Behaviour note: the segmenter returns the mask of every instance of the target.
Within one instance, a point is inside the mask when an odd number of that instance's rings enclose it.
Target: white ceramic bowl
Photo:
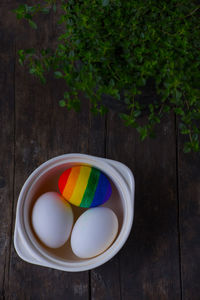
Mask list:
[[[21,190],[18,200],[17,206],[14,239],[14,246],[19,256],[24,260],[31,263],[66,271],[74,272],[79,271],[89,270],[101,265],[109,260],[121,249],[128,237],[132,226],[134,209],[134,178],[130,169],[120,162],[115,161],[83,154],[65,154],[49,160],[40,166],[29,176]],[[96,167],[105,173],[111,181],[113,193],[110,199],[102,206],[110,207],[117,215],[119,223],[119,229],[118,234],[113,244],[103,253],[95,257],[88,259],[81,259],[75,256],[72,251],[68,240],[65,245],[58,249],[51,249],[42,244],[35,235],[31,223],[31,215],[33,204],[40,195],[48,191],[58,191],[57,183],[60,174],[66,169],[76,165],[88,165]],[[76,219],[85,209],[73,206],[73,211]]]

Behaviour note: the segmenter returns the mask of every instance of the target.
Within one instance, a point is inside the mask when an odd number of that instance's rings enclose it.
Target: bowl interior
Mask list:
[[[59,192],[58,187],[58,181],[59,177],[63,171],[75,165],[83,165],[83,163],[77,163],[65,163],[48,169],[39,175],[39,177],[33,182],[28,191],[24,202],[23,213],[24,225],[27,233],[32,242],[35,244],[38,249],[52,258],[67,262],[78,262],[85,261],[85,259],[81,259],[76,256],[72,251],[70,243],[70,237],[66,243],[62,247],[55,249],[50,248],[46,246],[39,240],[34,232],[31,221],[32,211],[35,202],[39,196],[46,192],[53,191]],[[112,188],[112,193],[111,197],[103,206],[111,208],[114,211],[118,218],[119,226],[118,233],[117,237],[121,230],[123,224],[124,214],[124,202],[121,198],[120,194],[117,188],[110,177],[106,174],[111,182]],[[82,208],[72,205],[72,208],[74,216],[74,224],[79,216],[87,209]]]

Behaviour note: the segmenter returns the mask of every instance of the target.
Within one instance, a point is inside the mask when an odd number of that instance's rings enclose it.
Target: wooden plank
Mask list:
[[[50,78],[48,85],[43,86],[23,69],[17,63],[15,80],[16,92],[16,165],[15,188],[15,208],[16,206],[17,198],[21,188],[28,175],[39,165],[43,162],[52,157],[60,154],[72,152],[87,152],[88,112],[87,106],[79,116],[73,112],[68,113],[65,109],[61,109],[58,104],[64,90],[64,85]],[[21,260],[17,255],[12,244],[10,265],[9,282],[7,296],[10,299],[88,299],[88,272],[74,273],[69,273],[29,264]],[[19,25],[16,31],[24,33],[18,36],[16,48],[30,47],[31,45],[47,45],[50,40],[50,30],[52,27],[51,20],[46,19],[47,23],[40,21],[41,31],[34,32],[25,25]]]
[[[116,300],[120,299],[120,292],[119,269],[119,262],[117,256],[110,261],[103,265],[95,269],[90,271],[91,299],[94,300],[112,300],[112,299]],[[102,157],[106,157],[107,121],[107,117],[96,116],[90,115],[90,120],[89,143],[89,154]]]
[[[22,74],[23,70],[17,66],[16,82],[17,106],[17,161],[16,198],[23,183],[32,170],[42,162],[52,156],[69,152],[81,152],[99,156],[105,156],[105,144],[106,140],[105,131],[105,119],[100,117],[94,117],[90,114],[88,115],[88,107],[85,101],[83,101],[83,112],[80,116],[73,113],[63,113],[60,115],[61,109],[58,108],[56,100],[62,97],[63,86],[59,86],[57,82],[49,85],[48,88],[38,87],[38,82],[27,76],[27,74]],[[118,259],[115,259],[107,264],[91,272],[90,280],[91,298],[96,299],[118,299],[118,289],[115,284],[119,282],[118,267],[119,269]],[[23,282],[23,297],[33,297],[29,294],[33,289],[29,278],[32,268],[34,269],[34,275],[33,280],[37,283],[40,279],[45,278],[46,272],[41,268],[33,266],[29,266],[25,263],[21,262],[12,247],[12,256],[10,274],[10,297],[17,298],[21,292],[21,281]],[[45,21],[41,23],[44,32],[33,32],[25,25],[22,31],[20,24],[15,30],[17,38],[17,48],[24,47],[31,47],[34,43],[38,46],[48,43],[50,27],[51,29],[53,24],[45,25]],[[53,297],[66,293],[72,300],[78,292],[80,297],[87,298],[88,289],[87,282],[87,272],[75,276],[73,274],[67,277],[68,286],[71,286],[72,291],[68,290],[62,290],[56,294],[54,290],[49,289],[49,294]],[[38,287],[34,286],[33,296],[41,295],[45,294],[45,285],[43,291],[41,292],[42,287]],[[54,274],[60,273],[52,271],[49,282],[54,282]],[[52,124],[46,124],[50,118]],[[21,274],[21,280],[15,280]],[[30,124],[36,123],[33,129]],[[24,149],[19,149],[22,144]],[[13,24],[16,24],[13,16]],[[45,142],[49,146],[47,150]],[[39,99],[44,100],[41,104]],[[32,163],[28,158],[31,157]],[[28,121],[32,123],[27,125]],[[29,35],[29,39],[25,38]]]
[[[0,274],[0,299],[4,299],[6,292],[6,282],[8,274],[8,266],[10,249],[11,237],[12,214],[13,206],[13,189],[14,167],[14,60],[13,56],[14,52],[14,47],[13,36],[7,27],[8,20],[3,15],[2,10],[0,10],[0,77],[0,146],[0,199]]]
[[[120,275],[118,255],[111,260],[103,265],[91,271],[91,299],[96,300],[108,300],[121,299],[120,296],[120,280],[119,273]]]
[[[200,153],[183,154],[183,149],[184,139],[180,136],[178,146],[179,151],[178,156],[179,178],[179,200],[180,214],[179,218],[180,226],[180,240],[182,284],[182,299],[187,300],[191,299],[194,300],[198,300],[200,296],[200,286],[199,282],[200,276],[200,210]]]
[[[121,289],[122,299],[128,300],[131,299],[150,299],[154,300],[159,299],[180,299],[179,257],[178,237],[177,228],[177,208],[176,185],[176,158],[175,129],[173,116],[164,120],[157,130],[157,139],[153,140],[148,139],[142,143],[138,139],[138,137],[134,130],[125,128],[113,112],[110,116],[108,135],[108,157],[121,161],[131,168],[135,177],[136,183],[135,214],[133,227],[129,238],[126,244],[120,252],[120,267]]]
[[[84,136],[83,128],[79,122],[81,118],[77,119],[73,113],[67,114],[65,110],[61,110],[56,103],[55,93],[51,95],[49,87],[41,87],[39,83],[17,68],[16,79],[16,116],[17,124],[16,131],[16,153],[15,204],[22,185],[29,174],[40,164],[50,158],[57,155],[70,152],[79,152],[80,148],[85,146],[81,144],[81,136]],[[10,267],[9,290],[9,295],[11,299],[46,299],[63,299],[66,295],[71,299],[88,299],[88,272],[84,272],[76,274],[63,272],[47,268],[40,267],[28,264],[20,259],[17,255],[13,247],[12,247]],[[76,138],[80,139],[80,143],[76,142]]]
[[[172,119],[166,119],[158,131],[159,139],[155,141],[150,141],[140,144],[136,135],[132,130],[124,128],[115,114],[111,112],[109,120],[107,143],[107,153],[110,158],[122,161],[131,167],[136,177],[136,214],[133,230],[127,244],[113,260],[101,267],[91,272],[91,299],[120,299],[119,279],[121,278],[121,299],[180,299],[179,280],[177,218],[175,152],[175,140],[174,123]],[[67,113],[57,105],[57,100],[61,97],[64,85],[52,80],[46,88],[42,86],[17,65],[16,76],[16,166],[15,189],[15,206],[19,191],[26,178],[34,168],[44,161],[56,155],[69,152],[83,152],[102,156],[106,155],[105,148],[104,121],[90,119],[87,104],[83,106],[83,112],[79,115],[72,113]],[[27,264],[18,258],[12,246],[9,274],[9,280],[6,284],[6,298],[17,299],[69,299],[88,299],[89,295],[88,280],[88,272],[74,274],[66,273]],[[6,26],[12,24],[6,33],[7,39],[3,49],[7,51],[12,44],[13,32],[17,35],[17,48],[28,46],[34,41],[38,45],[48,43],[51,24],[40,23],[43,33],[38,31],[34,33],[25,27],[21,32],[21,26],[14,29],[15,21],[5,19]],[[197,274],[194,267],[189,274]],[[9,227],[9,222],[7,221],[4,233]],[[11,189],[9,188],[5,191],[11,195]],[[6,207],[9,211],[7,215],[9,220],[10,208]],[[12,126],[9,122],[9,127],[12,133]],[[121,271],[119,273],[119,259]],[[9,187],[13,186],[9,181]],[[4,255],[1,262],[4,262]]]

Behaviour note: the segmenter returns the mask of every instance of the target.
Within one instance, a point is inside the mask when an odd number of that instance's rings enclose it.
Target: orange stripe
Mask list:
[[[63,195],[65,199],[66,198],[69,201],[73,193],[76,183],[78,179],[81,167],[82,166],[77,166],[72,168],[68,179],[64,189],[63,191]]]
[[[70,199],[70,202],[79,207],[81,202],[87,186],[89,177],[90,177],[91,168],[90,167],[82,166],[80,171],[78,179],[72,195]]]

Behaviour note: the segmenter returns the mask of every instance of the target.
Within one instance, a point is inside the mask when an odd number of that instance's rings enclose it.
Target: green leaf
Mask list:
[[[30,54],[31,55],[35,54],[35,49],[33,48],[28,48],[30,49],[26,49],[25,52],[26,54]]]
[[[141,141],[142,141],[147,137],[148,131],[147,126],[143,126],[145,127],[138,127],[137,130],[139,132]]]
[[[178,100],[182,97],[182,93],[180,91],[176,90],[176,99],[178,99]]]
[[[70,101],[68,103],[70,104],[70,108],[72,108],[77,112],[81,111],[80,110],[80,100],[77,98],[73,98],[75,99],[70,99]]]
[[[197,140],[198,142],[199,137],[198,133],[194,133],[193,135],[192,133],[192,140],[196,142]]]
[[[28,20],[29,24],[33,29],[37,29],[37,25],[34,21],[30,20]]]
[[[18,59],[18,60],[21,66],[23,66],[23,64],[24,60],[21,58]]]
[[[42,84],[46,84],[46,80],[44,76],[42,75],[38,76],[40,77],[40,80]]]
[[[101,105],[99,109],[99,111],[102,116],[106,114],[108,111],[108,109],[103,105]]]
[[[64,99],[70,99],[70,94],[68,92],[64,92]]]
[[[183,116],[184,115],[184,111],[183,111],[182,107],[176,107],[175,106],[174,111],[177,115],[179,115]]]
[[[124,100],[125,104],[130,104],[130,99],[127,97],[125,97]]]
[[[129,115],[128,115],[124,113],[120,113],[120,118],[126,121],[129,120]]]
[[[191,148],[191,144],[192,143],[188,142],[184,144],[184,150],[183,148],[184,153],[188,153],[191,152],[192,146]]]
[[[36,74],[37,73],[35,67],[33,67],[29,69],[29,73],[32,74]]]
[[[179,126],[179,128],[181,132],[181,134],[185,134],[183,135],[188,134],[190,133],[190,129],[188,128],[187,128],[186,124],[182,123],[180,123]]]
[[[14,11],[18,19],[22,19],[36,30],[35,18],[37,14],[42,14],[44,26],[47,19],[43,15],[51,10],[59,11],[58,24],[62,24],[60,30],[56,31],[55,40],[51,40],[52,49],[47,53],[40,45],[35,49],[20,50],[18,59],[21,65],[26,65],[30,73],[39,78],[42,82],[46,82],[45,78],[46,72],[54,72],[56,78],[65,80],[69,92],[64,93],[63,99],[67,108],[78,110],[80,106],[80,101],[77,97],[80,93],[88,97],[91,103],[93,112],[103,114],[105,108],[101,106],[101,94],[106,94],[119,101],[123,95],[127,113],[120,115],[126,126],[137,127],[142,140],[147,136],[153,136],[153,127],[158,125],[164,115],[170,112],[175,113],[180,121],[180,133],[186,135],[190,141],[186,147],[186,151],[199,151],[200,92],[199,88],[200,76],[200,63],[199,59],[200,37],[198,25],[199,20],[196,11],[191,15],[196,7],[194,3],[188,0],[184,0],[182,5],[177,5],[177,0],[167,3],[160,1],[158,5],[151,1],[121,1],[117,0],[85,1],[68,0],[67,1],[46,0],[42,3],[35,1],[32,5],[20,4]],[[140,121],[140,115],[145,116]]]
[[[57,8],[55,2],[53,5],[53,11],[56,12]]]
[[[102,0],[102,5],[103,7],[108,6],[109,2],[109,0]]]
[[[24,55],[24,50],[22,49],[20,50],[18,50],[18,55],[20,55],[20,56]]]
[[[154,107],[152,103],[150,104],[149,105],[149,109],[152,114],[154,111]]]
[[[65,107],[66,105],[66,104],[65,100],[60,100],[59,103],[60,108],[61,107]]]
[[[170,106],[168,105],[164,105],[163,110],[163,112],[168,113],[170,110]]]
[[[115,83],[113,79],[111,79],[109,83],[109,85],[110,87],[114,87]]]
[[[138,118],[141,114],[141,110],[136,110],[133,112],[133,116],[136,118]]]
[[[58,79],[63,77],[62,73],[60,71],[56,71],[55,73],[54,71],[55,78],[57,78]]]
[[[22,49],[18,51],[19,59],[18,60],[21,65],[25,64],[24,63],[25,57],[24,50]]]
[[[200,150],[199,141],[197,140],[195,141],[193,141],[192,148],[195,152],[198,152]]]
[[[71,50],[69,53],[69,57],[71,58],[74,57],[75,52],[73,51],[75,50]]]
[[[96,115],[98,114],[98,108],[94,105],[92,105],[91,109],[90,109],[93,114]],[[91,99],[90,98],[90,100],[91,100]]]
[[[45,7],[44,6],[41,10],[42,13],[47,14],[49,13],[50,9],[51,8]]]

